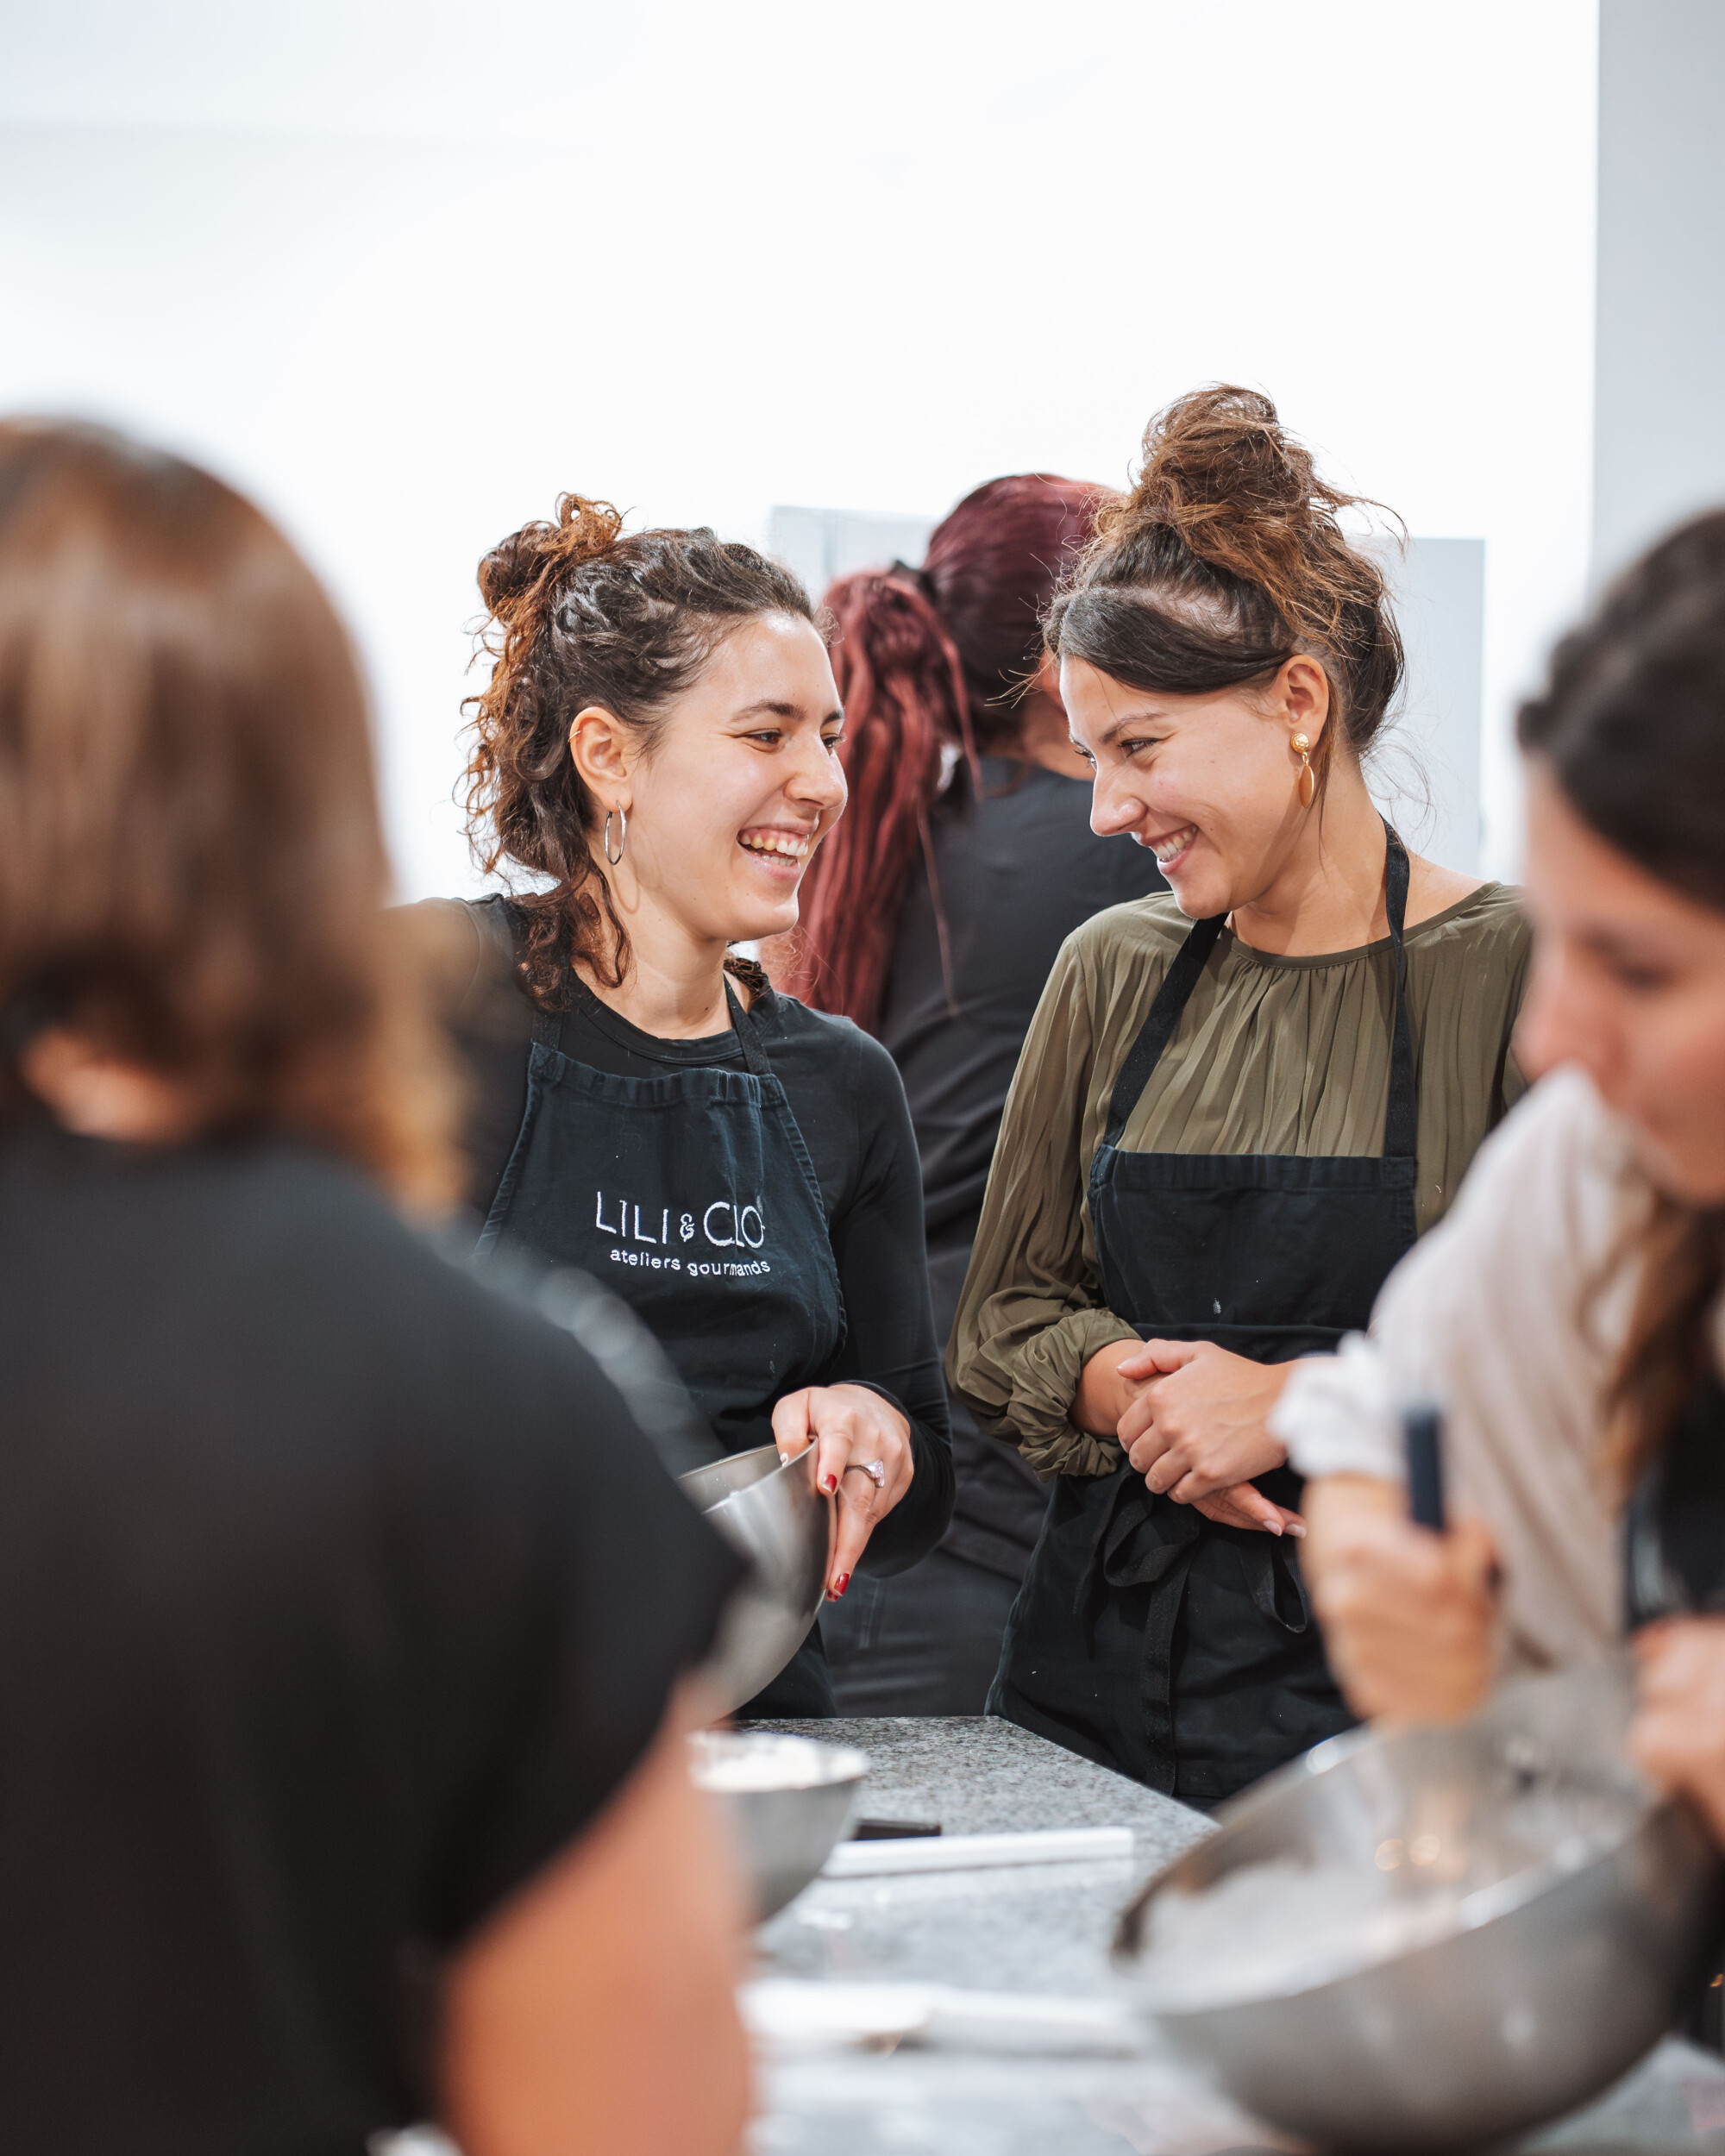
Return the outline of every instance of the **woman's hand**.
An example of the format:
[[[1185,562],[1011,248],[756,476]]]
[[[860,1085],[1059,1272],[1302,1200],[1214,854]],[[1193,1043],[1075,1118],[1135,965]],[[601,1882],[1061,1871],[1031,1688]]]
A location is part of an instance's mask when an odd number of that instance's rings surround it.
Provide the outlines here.
[[[913,1481],[914,1463],[907,1419],[880,1395],[862,1386],[844,1384],[806,1388],[780,1399],[772,1413],[774,1436],[782,1458],[800,1457],[812,1443],[817,1447],[814,1468],[818,1489],[837,1499],[838,1525],[826,1583],[830,1600],[843,1596],[875,1525],[900,1501]],[[881,1481],[866,1470],[877,1467]]]
[[[1634,1758],[1658,1783],[1687,1794],[1703,1812],[1714,1839],[1725,1845],[1725,1618],[1678,1618],[1646,1627],[1632,1642],[1640,1664],[1640,1704],[1628,1739]]]
[[[1250,1482],[1245,1482],[1194,1501],[1194,1509],[1220,1525],[1302,1539],[1307,1532],[1301,1514],[1270,1501]]]
[[[1443,1535],[1408,1521],[1401,1485],[1364,1476],[1333,1476],[1308,1483],[1303,1507],[1308,1529],[1302,1565],[1335,1676],[1352,1707],[1362,1715],[1430,1722],[1458,1720],[1478,1706],[1491,1684],[1497,1566],[1491,1539],[1481,1523],[1464,1520]]]
[[[1213,1343],[1151,1340],[1119,1364],[1119,1376],[1137,1386],[1134,1399],[1120,1421],[1118,1434],[1133,1468],[1144,1475],[1149,1489],[1184,1504],[1214,1495],[1285,1463],[1286,1449],[1266,1428],[1267,1419],[1286,1382],[1292,1364],[1264,1365],[1232,1353]]]
[[[1148,1440],[1155,1418],[1154,1386],[1198,1357],[1198,1351],[1276,1381],[1260,1410],[1260,1422],[1280,1390],[1289,1367],[1254,1365],[1206,1343],[1141,1342],[1128,1340],[1113,1343],[1090,1357],[1084,1365],[1072,1412],[1076,1425],[1095,1435],[1118,1437],[1135,1469],[1143,1473],[1160,1454]],[[1249,1480],[1231,1480],[1201,1496],[1178,1498],[1220,1524],[1299,1537],[1305,1532],[1299,1514],[1267,1499]],[[1283,1463],[1286,1451],[1264,1432],[1264,1456],[1245,1472],[1258,1474]],[[1201,1372],[1201,1381],[1219,1375],[1213,1369]],[[1134,1447],[1145,1444],[1142,1461]]]

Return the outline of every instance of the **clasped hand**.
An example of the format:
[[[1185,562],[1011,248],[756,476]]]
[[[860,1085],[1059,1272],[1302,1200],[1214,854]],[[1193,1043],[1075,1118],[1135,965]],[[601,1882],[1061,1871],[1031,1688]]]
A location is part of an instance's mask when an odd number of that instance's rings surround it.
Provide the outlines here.
[[[885,1400],[866,1387],[844,1384],[805,1388],[779,1400],[772,1416],[774,1437],[782,1459],[796,1457],[815,1445],[814,1470],[818,1489],[836,1499],[838,1526],[829,1564],[826,1589],[830,1600],[842,1597],[875,1524],[899,1503],[912,1483],[914,1463],[907,1420]],[[879,1462],[882,1478],[879,1486],[864,1468]]]
[[[1253,1486],[1252,1478],[1284,1463],[1286,1450],[1267,1430],[1267,1418],[1285,1382],[1288,1365],[1263,1365],[1208,1342],[1152,1341],[1110,1351],[1114,1380],[1129,1391],[1114,1422],[1115,1432],[1130,1463],[1152,1492],[1193,1507],[1220,1524],[1299,1536],[1305,1531],[1297,1514],[1270,1501]]]

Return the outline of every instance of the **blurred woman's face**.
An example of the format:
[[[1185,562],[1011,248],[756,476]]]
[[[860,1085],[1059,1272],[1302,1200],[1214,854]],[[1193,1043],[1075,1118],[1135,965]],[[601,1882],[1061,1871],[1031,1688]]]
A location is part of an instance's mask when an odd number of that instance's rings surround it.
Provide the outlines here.
[[[1154,853],[1183,915],[1200,919],[1249,906],[1268,889],[1285,866],[1311,815],[1298,799],[1301,758],[1289,749],[1292,735],[1304,731],[1315,750],[1328,710],[1328,681],[1317,662],[1302,657],[1287,661],[1269,687],[1186,695],[1134,689],[1075,657],[1062,660],[1059,684],[1074,742],[1095,773],[1091,827],[1101,836],[1129,835]]]
[[[622,863],[608,870],[625,917],[643,903],[700,942],[760,940],[786,932],[798,923],[800,887],[816,846],[845,806],[847,785],[837,755],[844,714],[825,646],[808,620],[773,613],[747,620],[722,641],[698,678],[669,710],[649,753],[627,755],[608,794],[628,804]]]
[[[1548,768],[1536,758],[1529,764],[1527,906],[1536,933],[1532,978],[1516,1037],[1517,1057],[1534,1075],[1566,1062],[1581,1065],[1628,1131],[1645,1171],[1670,1196],[1695,1206],[1725,1204],[1725,914],[1685,896],[1648,874],[1590,829],[1572,810]]]

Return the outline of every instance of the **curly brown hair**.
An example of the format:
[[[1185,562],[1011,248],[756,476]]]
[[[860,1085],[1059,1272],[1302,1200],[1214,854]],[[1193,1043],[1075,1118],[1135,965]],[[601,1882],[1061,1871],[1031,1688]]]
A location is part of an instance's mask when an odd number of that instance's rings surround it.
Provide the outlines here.
[[[291,1132],[362,1166],[399,1196],[429,1208],[455,1199],[462,1177],[453,1140],[455,1083],[433,1021],[411,924],[385,913],[391,874],[380,828],[365,688],[348,640],[324,592],[285,539],[251,504],[203,470],[105,431],[73,423],[0,423],[0,1117],[37,1112],[19,1069],[25,1048],[43,1028],[64,1025],[189,1087],[209,1132]]]
[[[621,513],[606,502],[569,492],[558,498],[555,523],[530,522],[503,541],[482,560],[477,577],[487,617],[477,642],[493,663],[486,690],[467,701],[474,742],[465,774],[468,835],[475,856],[488,874],[506,862],[550,884],[515,899],[526,928],[519,977],[530,998],[547,1009],[565,1003],[577,960],[606,986],[619,986],[628,961],[628,940],[593,855],[599,810],[569,751],[569,725],[584,708],[598,705],[625,723],[649,755],[672,701],[693,682],[724,638],[747,619],[777,611],[816,622],[810,597],[794,573],[743,543],[721,542],[711,529],[659,529],[624,536]]]
[[[1403,674],[1403,653],[1382,569],[1341,530],[1337,512],[1349,507],[1380,507],[1321,480],[1308,451],[1281,426],[1274,403],[1260,393],[1225,383],[1189,393],[1154,416],[1145,435],[1141,467],[1130,494],[1105,503],[1096,517],[1095,536],[1056,595],[1044,623],[1048,648],[1057,655],[1079,657],[1119,681],[1146,690],[1197,695],[1264,680],[1298,652],[1317,658],[1327,674],[1342,738],[1357,758],[1372,745]],[[1312,760],[1322,783],[1339,730],[1326,726]]]

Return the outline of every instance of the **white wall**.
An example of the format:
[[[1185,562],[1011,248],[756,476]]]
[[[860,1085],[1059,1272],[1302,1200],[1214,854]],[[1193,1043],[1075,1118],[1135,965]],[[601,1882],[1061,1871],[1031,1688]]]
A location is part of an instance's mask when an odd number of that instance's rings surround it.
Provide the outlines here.
[[[1196,381],[1226,376],[1267,387],[1341,479],[1391,504],[1417,531],[1486,540],[1486,864],[1514,857],[1508,705],[1583,587],[1590,494],[1595,12],[1589,0],[1459,0],[1440,10],[1356,0],[1098,0],[1084,9],[882,0],[867,8],[578,5],[550,0],[298,0],[292,9],[160,0],[3,0],[0,19],[0,406],[95,410],[205,456],[262,496],[314,554],[349,607],[377,678],[392,837],[404,891],[454,888],[467,874],[450,791],[475,561],[487,543],[574,485],[640,511],[759,537],[775,500],[933,513],[994,473],[1040,467],[1118,482],[1151,409]]]

